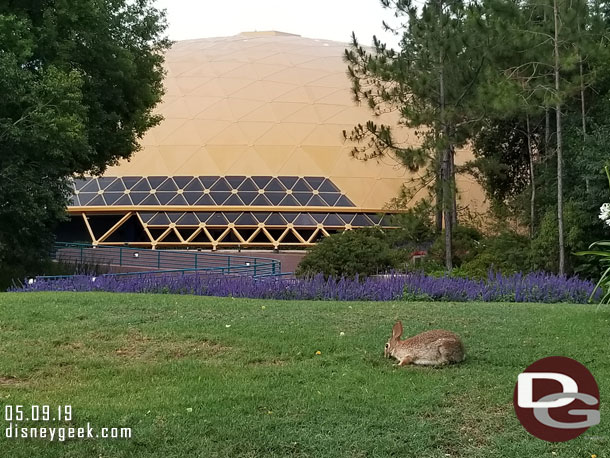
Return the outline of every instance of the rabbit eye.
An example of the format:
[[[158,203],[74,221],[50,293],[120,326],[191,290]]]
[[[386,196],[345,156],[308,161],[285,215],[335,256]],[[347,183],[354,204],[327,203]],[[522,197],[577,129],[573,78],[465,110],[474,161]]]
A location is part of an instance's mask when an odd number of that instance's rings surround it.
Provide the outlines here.
[[[389,348],[389,343],[386,343],[385,346],[385,348]]]

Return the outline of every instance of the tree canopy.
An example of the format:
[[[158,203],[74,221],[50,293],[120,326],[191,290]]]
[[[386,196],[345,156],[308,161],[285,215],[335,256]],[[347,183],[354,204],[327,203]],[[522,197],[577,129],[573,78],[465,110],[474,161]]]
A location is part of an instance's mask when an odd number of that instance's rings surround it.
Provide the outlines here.
[[[163,56],[170,43],[164,36],[166,25],[164,12],[155,8],[152,0],[84,0],[76,2],[64,0],[20,1],[0,2],[0,166],[0,264],[36,262],[52,240],[53,227],[65,216],[70,178],[84,173],[99,174],[118,160],[128,158],[139,148],[138,141],[146,131],[161,120],[153,111],[163,94]]]

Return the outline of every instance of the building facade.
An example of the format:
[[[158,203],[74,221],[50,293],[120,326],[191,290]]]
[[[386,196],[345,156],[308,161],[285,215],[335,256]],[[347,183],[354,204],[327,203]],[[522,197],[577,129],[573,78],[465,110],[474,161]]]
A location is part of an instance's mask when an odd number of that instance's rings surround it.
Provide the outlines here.
[[[372,118],[368,108],[354,105],[351,94],[351,86],[342,57],[346,44],[275,32],[259,32],[227,37],[178,42],[168,52],[166,58],[166,93],[158,111],[164,118],[160,125],[150,130],[141,142],[142,149],[131,159],[109,169],[103,177],[91,177],[74,181],[74,193],[69,210],[71,221],[60,230],[59,238],[92,242],[96,244],[153,247],[196,247],[217,249],[227,247],[306,247],[333,233],[354,228],[374,226],[392,226],[385,207],[412,176],[390,157],[380,161],[361,161],[350,156],[353,145],[345,141],[343,133]],[[458,185],[463,199],[475,212],[484,206],[483,192],[471,179],[459,176]],[[414,144],[417,140],[413,132],[403,128],[401,135],[405,144]],[[463,151],[456,156],[459,163],[469,159],[469,152]],[[397,122],[390,114],[383,122]]]

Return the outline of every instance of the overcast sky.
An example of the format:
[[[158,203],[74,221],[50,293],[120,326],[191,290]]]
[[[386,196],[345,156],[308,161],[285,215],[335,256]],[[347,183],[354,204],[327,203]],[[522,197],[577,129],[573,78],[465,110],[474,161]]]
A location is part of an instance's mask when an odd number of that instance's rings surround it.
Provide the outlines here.
[[[362,44],[368,45],[372,43],[372,36],[376,35],[392,46],[398,41],[392,34],[383,32],[382,20],[392,24],[396,23],[391,11],[383,8],[378,0],[183,0],[157,0],[157,5],[167,10],[170,39],[175,40],[236,35],[241,32],[273,30],[301,35],[305,37],[328,39],[347,43],[353,30]]]

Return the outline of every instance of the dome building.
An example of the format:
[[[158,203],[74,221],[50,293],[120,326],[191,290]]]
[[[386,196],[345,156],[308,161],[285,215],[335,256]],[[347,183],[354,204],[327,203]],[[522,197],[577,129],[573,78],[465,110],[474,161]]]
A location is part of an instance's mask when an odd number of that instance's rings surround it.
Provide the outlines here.
[[[324,236],[347,229],[388,224],[382,210],[412,175],[390,159],[364,162],[351,157],[352,144],[344,140],[343,132],[372,118],[368,108],[354,105],[351,86],[342,57],[346,44],[276,32],[252,32],[230,37],[177,42],[166,54],[166,92],[158,111],[165,119],[141,140],[142,149],[130,159],[108,169],[104,176],[76,180],[69,212],[72,221],[61,228],[59,240],[89,241],[95,244],[152,247],[198,247],[205,248],[310,246]],[[470,179],[461,176],[458,183],[463,200],[476,211],[483,207],[483,191]],[[415,142],[415,135],[404,129],[405,140]],[[469,152],[458,153],[458,163],[469,158]]]

